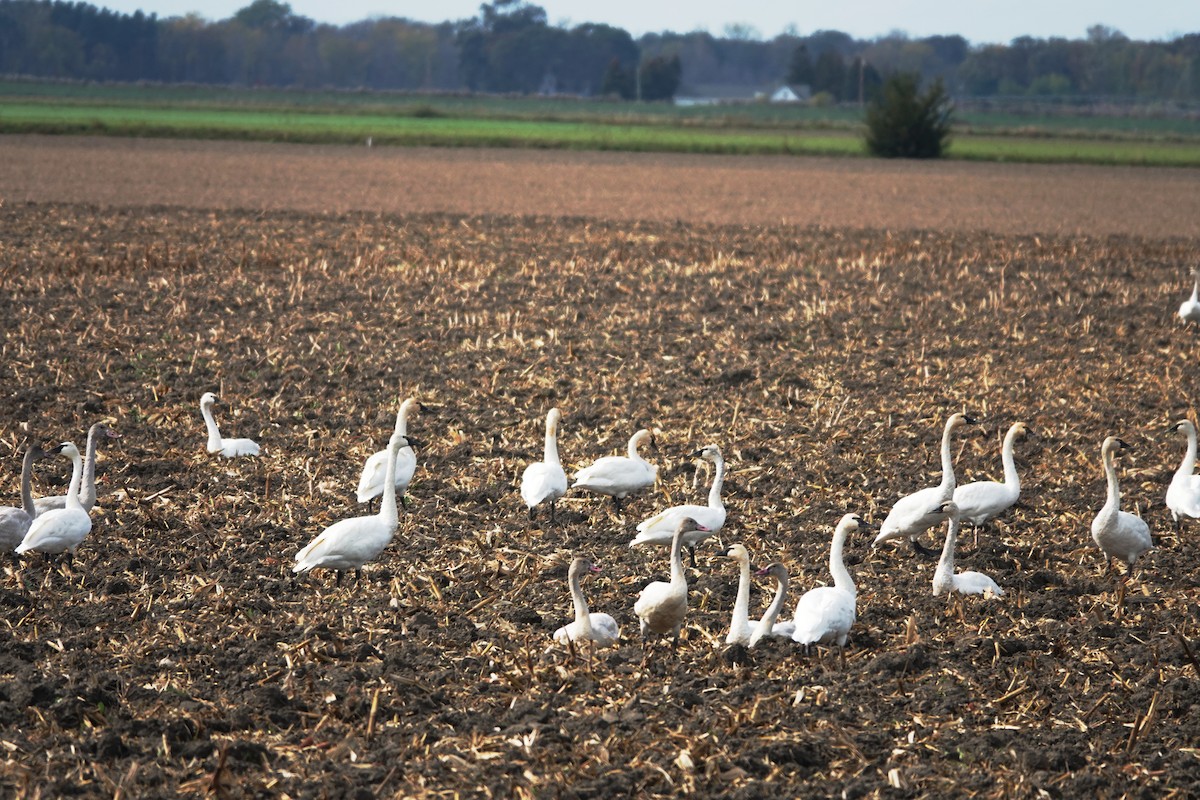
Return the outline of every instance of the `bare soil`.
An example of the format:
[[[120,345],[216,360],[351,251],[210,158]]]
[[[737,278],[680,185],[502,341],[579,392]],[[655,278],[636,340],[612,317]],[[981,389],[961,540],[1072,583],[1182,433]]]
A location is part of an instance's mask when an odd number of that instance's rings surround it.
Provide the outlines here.
[[[0,786],[8,797],[249,797],[497,796],[1182,797],[1200,795],[1196,521],[1176,532],[1162,498],[1184,444],[1160,431],[1190,410],[1198,386],[1195,333],[1175,318],[1200,241],[1146,228],[1057,235],[937,222],[844,219],[838,227],[626,217],[655,203],[655,188],[595,215],[543,203],[538,215],[321,208],[289,179],[238,202],[260,173],[287,172],[296,148],[247,147],[240,176],[213,170],[200,200],[163,199],[181,177],[169,169],[115,186],[61,152],[69,141],[5,139],[40,159],[38,189],[18,189],[10,158],[2,158],[0,490],[15,503],[24,444],[74,439],[103,418],[123,434],[100,454],[98,508],[74,563],[11,558],[0,574]],[[941,423],[959,408],[982,420],[955,440],[960,481],[999,477],[999,436],[1018,419],[1038,434],[1016,447],[1025,489],[1020,505],[964,549],[963,567],[990,573],[1008,593],[998,600],[932,598],[932,563],[861,536],[846,548],[859,589],[858,620],[844,654],[770,640],[746,655],[723,647],[737,574],[720,545],[743,541],[757,564],[784,560],[798,593],[825,582],[832,524],[847,510],[879,523],[897,496],[937,482]],[[672,503],[703,498],[688,452],[712,441],[727,455],[729,522],[689,571],[691,610],[680,647],[644,655],[631,605],[642,585],[666,574],[666,551],[627,548],[637,521]],[[330,522],[362,512],[352,497],[362,459],[385,444],[401,397],[423,402],[409,429],[425,442],[396,539],[356,586],[319,573],[291,582],[291,556]],[[523,466],[540,458],[545,412],[563,410],[560,448],[568,470],[620,450],[637,427],[659,427],[661,487],[617,514],[599,498],[567,495],[555,520],[528,521],[515,487]],[[1118,463],[1125,506],[1147,518],[1159,546],[1134,569],[1122,604],[1087,529],[1105,494],[1098,446],[1112,432],[1132,445]],[[570,618],[565,566],[585,552],[605,570],[584,584],[592,605],[622,623],[622,645],[595,654],[553,646],[550,633]],[[223,431],[261,442],[262,457],[221,462],[205,453],[198,397],[217,390]],[[1160,192],[1166,171],[1127,171],[1124,198]],[[355,197],[354,176],[333,170],[309,176],[332,197]],[[539,195],[521,183],[551,157],[509,175],[500,204]],[[65,463],[38,463],[37,494],[63,491]],[[95,142],[94,148],[153,160],[160,143]],[[700,161],[690,167],[696,198],[715,180]],[[751,615],[760,614],[773,587],[755,584]],[[1091,215],[1119,221],[1125,203]],[[1161,199],[1143,219],[1175,212]]]

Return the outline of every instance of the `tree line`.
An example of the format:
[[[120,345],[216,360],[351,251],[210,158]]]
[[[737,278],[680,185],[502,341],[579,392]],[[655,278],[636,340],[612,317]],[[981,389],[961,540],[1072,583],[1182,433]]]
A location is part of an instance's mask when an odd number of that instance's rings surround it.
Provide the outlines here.
[[[195,15],[162,19],[138,12],[129,16],[85,3],[59,0],[0,0],[0,73],[64,79],[176,82],[286,87],[604,95],[643,100],[667,99],[681,91],[702,96],[799,83],[831,101],[862,101],[877,93],[885,75],[904,72],[941,80],[951,95],[961,98],[1019,97],[1096,98],[1186,102],[1200,100],[1200,33],[1187,34],[1168,41],[1135,41],[1108,27],[1092,26],[1081,39],[1020,37],[1007,44],[971,45],[959,35],[912,38],[900,33],[863,41],[841,32],[787,33],[762,41],[746,26],[733,26],[722,37],[705,32],[647,34],[637,39],[618,27],[589,23],[568,27],[549,24],[544,8],[521,0],[485,2],[475,18],[431,24],[399,18],[376,18],[342,26],[320,24],[297,14],[282,0],[255,0],[225,20],[209,21]]]

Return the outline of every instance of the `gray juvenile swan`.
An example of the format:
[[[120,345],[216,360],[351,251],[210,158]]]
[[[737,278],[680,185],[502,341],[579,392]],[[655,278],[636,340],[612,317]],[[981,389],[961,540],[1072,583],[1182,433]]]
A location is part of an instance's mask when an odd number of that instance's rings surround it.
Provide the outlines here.
[[[21,482],[22,507],[0,507],[0,552],[11,552],[22,542],[33,520],[38,516],[39,512],[31,495],[31,477],[33,462],[45,455],[40,445],[32,444],[27,447],[22,463]]]

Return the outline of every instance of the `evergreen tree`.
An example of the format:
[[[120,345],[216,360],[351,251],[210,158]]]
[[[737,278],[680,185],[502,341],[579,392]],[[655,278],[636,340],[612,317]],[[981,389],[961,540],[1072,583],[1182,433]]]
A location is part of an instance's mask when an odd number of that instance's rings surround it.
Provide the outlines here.
[[[870,154],[885,157],[920,158],[936,158],[942,155],[949,139],[953,106],[940,79],[931,84],[925,92],[919,90],[919,76],[912,73],[897,73],[886,80],[878,98],[869,105],[866,114],[866,144]]]

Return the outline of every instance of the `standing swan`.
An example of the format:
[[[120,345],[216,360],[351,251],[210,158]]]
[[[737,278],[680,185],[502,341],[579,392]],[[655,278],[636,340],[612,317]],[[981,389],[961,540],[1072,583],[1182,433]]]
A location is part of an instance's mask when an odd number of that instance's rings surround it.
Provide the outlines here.
[[[958,486],[953,493],[953,501],[957,506],[960,519],[970,521],[975,530],[976,546],[978,543],[978,530],[994,518],[1005,512],[1019,500],[1021,489],[1020,478],[1015,466],[1013,448],[1017,437],[1028,434],[1029,430],[1023,422],[1017,422],[1011,426],[1005,437],[1002,448],[1002,459],[1004,482],[980,481]]]
[[[706,532],[706,527],[689,517],[685,517],[679,521],[672,539],[670,559],[671,582],[656,581],[647,585],[641,592],[634,606],[634,610],[640,621],[640,627],[644,646],[647,633],[662,635],[672,633],[674,640],[673,644],[677,648],[681,627],[688,608],[687,596],[688,586],[682,560],[681,552],[685,535],[694,532]]]
[[[372,501],[382,495],[384,478],[389,451],[385,449],[376,452],[369,457],[365,463],[359,481],[356,496],[358,503],[368,503],[368,511],[372,511]],[[416,455],[410,446],[401,450],[397,458],[395,483],[400,501],[404,505],[405,492],[415,472],[416,464]],[[394,432],[407,437],[407,420],[410,412],[416,405],[415,399],[409,398],[402,402],[395,421]]]
[[[975,420],[961,413],[955,413],[946,421],[941,446],[942,479],[938,486],[927,488],[900,498],[886,517],[872,546],[894,539],[908,537],[914,550],[923,555],[933,556],[934,552],[922,546],[916,538],[923,532],[942,520],[929,511],[952,498],[956,485],[951,449],[951,436],[954,430],[965,424],[974,424]]]
[[[975,570],[955,574],[955,548],[960,527],[961,511],[955,502],[951,501],[940,505],[936,512],[948,518],[948,528],[941,556],[933,578],[932,592],[935,597],[943,593],[978,594],[996,597],[1002,596],[1005,592],[988,576]]]
[[[1185,322],[1200,322],[1200,270],[1193,272],[1194,282],[1193,291],[1189,299],[1183,302],[1180,306],[1178,313],[1179,317]]]
[[[227,439],[222,437],[213,415],[213,407],[217,399],[216,394],[207,391],[201,398],[200,405],[208,434],[207,449],[208,453],[217,453],[226,458],[251,455],[255,456],[259,454],[259,445],[253,440],[246,438]]]
[[[792,639],[807,648],[813,644],[835,642],[840,648],[844,646],[856,617],[856,587],[851,576],[844,566],[842,554],[845,541],[848,535],[859,529],[861,521],[858,515],[850,513],[843,516],[836,527],[831,544],[829,565],[835,586],[813,588],[801,596],[796,609]]]
[[[40,514],[31,495],[31,474],[34,461],[46,455],[40,445],[32,444],[27,447],[22,463],[21,482],[22,507],[0,507],[0,552],[12,552],[23,540],[32,522]]]
[[[543,503],[548,503],[550,508],[550,519],[554,520],[556,503],[566,492],[567,486],[566,476],[560,461],[557,445],[557,432],[561,414],[557,408],[552,408],[547,415],[543,461],[530,464],[525,469],[522,475],[520,493],[529,510],[529,519],[534,520],[536,507]]]
[[[754,573],[758,576],[770,576],[775,578],[777,582],[777,587],[775,595],[766,613],[758,622],[751,635],[747,646],[752,648],[765,636],[769,635],[788,638],[792,637],[795,627],[794,622],[777,623],[776,621],[784,605],[789,584],[789,574],[787,569],[781,562],[775,562]]]
[[[101,438],[119,438],[120,434],[101,423],[95,423],[89,429],[85,451],[82,481],[80,491],[80,502],[85,511],[90,512],[95,504],[97,497],[95,474],[97,447]],[[39,513],[58,508],[66,508],[66,495],[39,497],[34,502]]]
[[[725,523],[727,513],[721,498],[721,493],[726,470],[725,464],[718,445],[711,444],[691,454],[692,457],[700,457],[713,463],[715,467],[715,474],[706,506],[687,504],[671,507],[639,523],[636,537],[630,542],[630,546],[671,543],[681,520],[689,517],[699,525],[684,540],[683,544],[689,548],[692,566],[695,566],[695,545],[719,531]]]
[[[361,567],[378,556],[391,540],[398,526],[395,483],[394,478],[398,452],[402,448],[419,444],[415,440],[393,433],[389,443],[382,502],[378,514],[341,520],[331,525],[295,555],[294,573],[304,572],[317,568],[337,570],[337,584],[341,583],[343,571],[353,569],[356,573],[356,582],[361,579]]]
[[[1166,503],[1178,528],[1182,526],[1182,517],[1200,518],[1200,475],[1194,474],[1197,454],[1197,433],[1194,424],[1187,418],[1175,423],[1167,432],[1183,431],[1187,440],[1187,449],[1184,457],[1170,484],[1166,494]]]
[[[619,641],[619,628],[613,617],[605,613],[591,613],[580,585],[581,576],[585,573],[598,573],[602,570],[585,558],[578,557],[573,560],[568,572],[568,579],[575,615],[574,622],[559,628],[553,635],[554,641],[564,644],[575,642],[590,641],[601,647],[605,647],[615,644]]]
[[[630,495],[654,485],[657,475],[657,468],[639,455],[638,448],[641,443],[648,441],[655,446],[653,437],[648,430],[643,429],[636,432],[628,442],[627,457],[613,456],[602,457],[589,466],[580,470],[575,474],[572,488],[583,489],[611,497],[616,510],[620,513],[622,501]]]
[[[1102,446],[1102,459],[1107,481],[1107,501],[1092,522],[1091,529],[1092,538],[1104,553],[1107,561],[1115,557],[1127,563],[1130,573],[1137,558],[1153,547],[1149,526],[1139,517],[1120,510],[1120,494],[1117,475],[1113,462],[1114,450],[1128,448],[1127,444],[1115,437],[1110,436],[1105,439]]]
[[[739,580],[729,634],[726,639],[726,643],[732,645],[745,645],[749,643],[753,628],[749,615],[750,567],[750,558],[748,552],[742,544],[735,544],[724,551],[723,555],[736,561],[739,567]]]
[[[37,516],[31,524],[23,540],[14,551],[19,554],[32,551],[48,554],[66,553],[68,563],[72,562],[74,552],[91,529],[91,520],[79,501],[79,490],[82,478],[82,458],[76,444],[66,442],[53,449],[50,454],[59,453],[71,459],[73,464],[72,476],[68,491],[65,508],[51,510]]]

